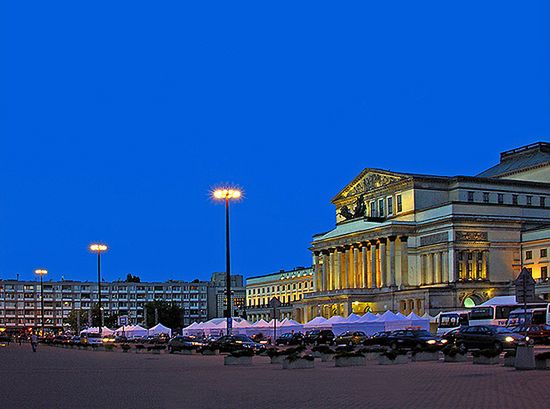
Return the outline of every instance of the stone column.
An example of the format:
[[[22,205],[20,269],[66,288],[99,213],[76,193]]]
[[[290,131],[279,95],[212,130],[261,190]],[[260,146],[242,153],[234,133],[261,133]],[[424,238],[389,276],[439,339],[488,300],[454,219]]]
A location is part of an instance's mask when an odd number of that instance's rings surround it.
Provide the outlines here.
[[[376,246],[376,242],[375,240],[371,240],[371,264],[370,271],[371,279],[370,288],[376,288],[377,286],[377,267]]]
[[[380,243],[380,287],[384,287],[387,286],[388,282],[387,277],[387,265],[386,242],[387,242],[386,238],[381,238],[383,239],[379,239]]]
[[[457,281],[457,277],[458,273],[457,268],[457,253],[453,247],[450,247],[448,253],[448,266],[449,282],[453,282]]]
[[[401,250],[401,286],[409,286],[408,267],[408,236],[400,236]]]
[[[347,270],[348,288],[354,288],[355,286],[355,276],[354,272],[355,264],[355,253],[354,246],[349,246],[346,252],[347,264]]]
[[[326,291],[330,286],[329,261],[329,254],[327,250],[322,251],[323,268],[323,272],[324,282],[325,287],[324,290]]]
[[[423,255],[420,255],[420,285],[425,285],[427,281],[426,276],[427,278],[427,257],[425,254],[421,254]]]
[[[389,239],[389,274],[390,272],[389,285],[390,287],[394,287],[396,286],[396,282],[395,249],[395,244],[396,236],[390,236]]]
[[[485,281],[486,280],[488,279],[489,269],[488,263],[489,261],[489,252],[487,251],[483,251],[482,254],[482,277]]]
[[[449,258],[448,253],[449,252],[445,251],[441,253],[441,260],[442,278],[442,282],[444,283],[448,283],[449,281]]]
[[[357,288],[361,287],[361,283],[359,271],[360,271],[361,258],[360,255],[360,250],[358,245],[354,245],[353,250],[353,256],[354,260],[353,273],[354,280],[353,284],[353,288]]]
[[[441,253],[437,252],[433,254],[434,262],[434,278],[433,282],[436,283],[441,283]]]
[[[341,288],[343,289],[348,288],[348,281],[347,277],[348,265],[349,263],[346,256],[347,254],[347,248],[344,248],[340,250],[340,255],[341,273],[340,278],[341,276]]]
[[[361,283],[361,288],[367,288],[368,286],[368,251],[366,243],[363,243],[361,250],[361,261],[362,259],[361,266],[361,272],[362,276]]]
[[[478,252],[476,251],[472,251],[471,253],[472,257],[471,264],[471,277],[473,280],[477,280],[478,276],[478,269],[477,256]]]
[[[322,287],[321,284],[322,278],[322,274],[320,261],[319,252],[314,252],[314,256],[315,276],[315,283],[316,291],[321,291]]]
[[[341,266],[340,249],[336,248],[334,252],[335,266],[334,276],[338,276],[339,288],[344,288],[342,287],[341,274]]]
[[[433,284],[434,280],[434,276],[433,259],[433,255],[434,254],[430,253],[428,254],[427,255],[427,284]]]

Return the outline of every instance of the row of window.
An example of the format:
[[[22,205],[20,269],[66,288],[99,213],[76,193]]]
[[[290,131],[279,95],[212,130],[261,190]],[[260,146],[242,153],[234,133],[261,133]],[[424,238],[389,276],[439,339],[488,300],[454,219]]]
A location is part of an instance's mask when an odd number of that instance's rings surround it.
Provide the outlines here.
[[[369,211],[370,217],[374,218],[379,217],[379,218],[393,215],[395,210],[395,213],[399,213],[403,211],[402,200],[402,194],[395,195],[395,204],[396,210],[394,207],[394,197],[392,196],[386,198],[382,198],[377,200],[370,201],[369,207]]]
[[[527,260],[531,260],[533,257],[533,251],[531,250],[527,250],[525,253],[525,259]],[[547,250],[545,247],[544,249],[540,249],[539,255],[540,253],[540,258],[546,258],[547,256]]]
[[[207,292],[207,286],[198,286],[194,285],[188,286],[173,286],[169,287],[157,286],[141,286],[131,287],[111,286],[103,283],[102,287],[102,291],[109,292],[109,291],[116,292],[116,291],[125,293],[126,292],[142,291],[155,292],[164,292],[168,293],[173,292],[182,292],[194,291]],[[44,284],[44,291],[49,292],[69,291],[76,292],[97,291],[97,285],[58,285]],[[40,290],[40,285],[28,285],[30,284],[20,285],[9,284],[1,285],[0,283],[0,290],[11,291],[31,291]]]
[[[253,288],[247,290],[248,295],[252,295],[270,293],[278,293],[282,291],[289,291],[294,290],[309,289],[307,288],[313,289],[313,280],[308,282],[302,282],[284,285],[280,285],[268,287]]]
[[[514,194],[508,195],[503,194],[505,193],[497,193],[495,202],[495,194],[488,192],[482,192],[482,199],[483,203],[490,203],[507,204],[518,205],[523,195]],[[547,204],[545,196],[538,196],[538,198],[531,195],[525,195],[525,203],[522,198],[522,203],[528,206],[532,206],[536,204],[541,207],[546,207]],[[476,197],[479,192],[472,191],[468,191],[468,202],[476,202]]]

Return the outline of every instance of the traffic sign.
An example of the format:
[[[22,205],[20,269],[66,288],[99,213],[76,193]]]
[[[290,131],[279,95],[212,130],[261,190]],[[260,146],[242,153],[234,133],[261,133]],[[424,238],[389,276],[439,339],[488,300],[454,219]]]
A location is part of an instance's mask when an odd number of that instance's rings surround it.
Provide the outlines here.
[[[518,277],[515,281],[515,287],[516,303],[527,303],[536,301],[535,290],[535,281],[532,276],[531,272],[527,268],[523,268]]]
[[[280,301],[277,297],[273,297],[269,302],[269,307],[274,308],[278,308],[282,305]]]

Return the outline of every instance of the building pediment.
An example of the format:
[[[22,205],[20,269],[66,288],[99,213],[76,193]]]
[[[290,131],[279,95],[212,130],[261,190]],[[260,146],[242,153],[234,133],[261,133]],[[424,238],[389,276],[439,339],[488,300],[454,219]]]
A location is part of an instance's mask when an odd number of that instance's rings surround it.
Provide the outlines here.
[[[364,170],[335,197],[332,201],[332,203],[336,204],[341,201],[362,195],[368,195],[370,192],[402,180],[406,179],[406,175],[380,170],[368,168]]]

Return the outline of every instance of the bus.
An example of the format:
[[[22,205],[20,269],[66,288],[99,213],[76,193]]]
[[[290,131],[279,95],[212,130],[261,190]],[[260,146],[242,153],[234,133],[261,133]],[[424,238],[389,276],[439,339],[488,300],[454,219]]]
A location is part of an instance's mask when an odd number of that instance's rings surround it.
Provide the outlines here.
[[[550,303],[544,308],[529,308],[525,310],[524,308],[519,308],[512,311],[510,313],[506,326],[512,327],[516,326],[525,325],[550,325]]]
[[[460,327],[469,325],[469,310],[461,310],[459,311],[455,311],[443,312],[439,314],[439,319],[438,324],[437,335],[441,336],[452,330],[461,328]]]
[[[478,306],[474,307],[470,310],[469,322],[471,326],[482,325],[491,325],[506,326],[511,312],[523,307],[523,304],[518,304],[515,300],[515,296],[503,296],[499,297],[495,297]],[[526,307],[529,309],[538,308],[547,308],[548,304],[541,300],[541,302],[527,303]]]

